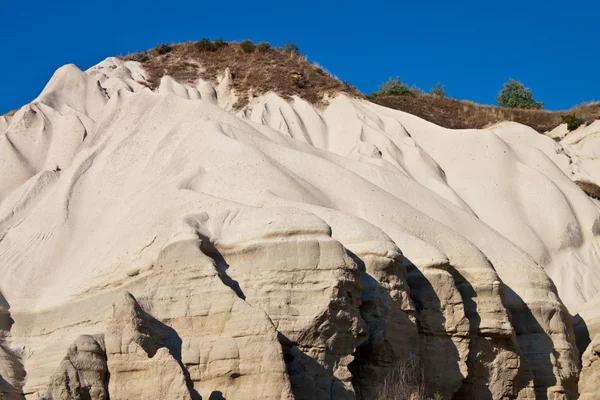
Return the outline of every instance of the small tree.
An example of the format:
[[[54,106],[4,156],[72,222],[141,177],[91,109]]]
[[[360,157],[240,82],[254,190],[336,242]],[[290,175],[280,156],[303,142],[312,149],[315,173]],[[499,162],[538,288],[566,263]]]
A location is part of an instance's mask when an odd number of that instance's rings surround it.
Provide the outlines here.
[[[270,43],[264,41],[259,43],[258,42],[257,48],[259,52],[265,52],[269,50],[270,48]]]
[[[422,92],[415,86],[410,87],[399,79],[398,77],[394,79],[390,77],[387,82],[380,86],[379,90],[373,94],[376,96],[413,96],[417,95]]]
[[[562,121],[567,124],[568,131],[572,131],[580,127],[584,122],[583,120],[579,118],[572,114],[567,114],[569,115],[565,115],[561,116]]]
[[[131,57],[134,61],[141,62],[145,62],[149,60],[150,58],[147,51],[141,51],[141,52],[133,54]]]
[[[165,54],[171,51],[172,49],[172,47],[167,43],[164,43],[157,45],[156,48],[155,48],[159,55]]]
[[[445,88],[439,81],[430,91],[430,94],[436,96],[444,98],[446,97]]]
[[[287,42],[284,47],[284,51],[287,53],[295,55],[299,55],[298,56],[302,54],[300,50],[296,44],[292,42]]]
[[[214,44],[217,50],[218,49],[228,46],[228,44],[223,38],[219,38],[214,41]]]
[[[256,46],[255,45],[251,40],[245,40],[240,43],[240,46],[245,53],[252,53],[254,50]]]
[[[213,51],[217,50],[217,47],[215,43],[214,43],[210,40],[206,38],[202,38],[202,39],[196,42],[195,45],[198,50],[204,52],[209,51]]]
[[[534,99],[531,90],[527,88],[519,81],[511,79],[506,83],[505,83],[503,88],[499,93],[497,100],[498,104],[502,107],[512,108],[535,109],[543,109],[543,102],[539,102]]]

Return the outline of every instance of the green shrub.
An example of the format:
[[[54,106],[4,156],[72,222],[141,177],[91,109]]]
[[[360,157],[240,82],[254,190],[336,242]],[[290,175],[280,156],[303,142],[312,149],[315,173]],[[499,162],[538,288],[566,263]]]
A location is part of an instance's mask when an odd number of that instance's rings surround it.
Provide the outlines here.
[[[160,55],[165,54],[171,51],[172,49],[172,47],[167,43],[163,43],[158,45],[157,45],[155,49]]]
[[[245,53],[252,53],[255,49],[256,45],[250,40],[245,40],[240,43],[240,46]]]
[[[271,46],[270,47],[270,43],[266,42],[263,41],[263,42],[258,43],[257,48],[259,52],[265,52],[269,50]]]
[[[394,79],[390,77],[387,82],[381,85],[378,91],[373,94],[376,96],[414,96],[422,93],[422,91],[415,86],[410,87],[399,79],[398,77]]]
[[[217,50],[218,49],[228,46],[228,44],[223,38],[219,38],[214,41],[214,44]]]
[[[501,107],[531,109],[543,109],[543,102],[539,102],[534,99],[532,95],[532,91],[524,86],[520,81],[511,79],[506,83],[505,83],[497,98],[497,102]]]
[[[216,51],[217,49],[217,45],[210,40],[206,38],[201,39],[195,43],[196,48],[200,51],[204,52],[209,51]]]
[[[137,53],[132,56],[133,60],[142,63],[148,61],[150,57],[149,56],[147,51],[143,51],[138,53]]]
[[[445,88],[439,81],[430,91],[430,94],[436,96],[444,98],[446,97]]]
[[[292,42],[287,42],[284,47],[284,52],[295,55],[300,55],[302,54],[300,50],[296,44]]]
[[[579,118],[572,114],[567,114],[569,115],[565,115],[561,116],[563,122],[567,124],[568,131],[572,131],[580,127],[584,122],[583,120]]]

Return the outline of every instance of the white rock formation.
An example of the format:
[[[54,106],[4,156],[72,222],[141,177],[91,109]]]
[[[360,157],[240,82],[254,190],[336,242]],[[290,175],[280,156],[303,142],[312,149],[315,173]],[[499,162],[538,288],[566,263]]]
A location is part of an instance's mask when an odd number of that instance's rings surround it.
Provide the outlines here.
[[[572,181],[594,168],[599,150],[593,124],[579,141],[569,134],[559,143],[517,123],[503,123],[484,130],[448,130],[410,115],[339,94],[323,111],[296,97],[290,103],[272,93],[255,99],[241,111],[232,111],[231,75],[225,72],[218,86],[200,80],[193,88],[164,77],[156,93],[144,86],[146,76],[141,64],[110,58],[84,73],[71,65],[59,69],[38,98],[11,117],[0,119],[0,324],[0,389],[8,399],[154,399],[372,399],[391,368],[414,356],[420,360],[429,394],[438,393],[444,398],[487,399],[575,399],[583,388],[592,394],[599,368],[597,346],[586,350],[579,384],[579,358],[571,316],[578,313],[583,336],[598,338],[593,312],[585,312],[600,294],[600,207]]]

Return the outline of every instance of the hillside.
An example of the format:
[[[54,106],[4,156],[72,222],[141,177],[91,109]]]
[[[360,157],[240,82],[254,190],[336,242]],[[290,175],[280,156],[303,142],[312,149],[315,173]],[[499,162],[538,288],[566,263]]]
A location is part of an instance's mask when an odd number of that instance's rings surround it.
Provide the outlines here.
[[[600,102],[581,105],[567,111],[554,111],[506,108],[477,104],[472,102],[427,95],[417,96],[375,96],[368,98],[373,102],[383,106],[407,112],[444,127],[454,129],[480,129],[502,121],[513,121],[529,126],[541,133],[550,131],[563,123],[561,117],[568,114],[572,114],[586,122],[591,123],[600,118]]]
[[[123,60],[140,61],[149,77],[142,82],[153,90],[159,87],[162,76],[169,76],[179,82],[189,84],[200,78],[215,83],[227,68],[231,74],[232,87],[239,95],[234,107],[241,110],[251,98],[270,92],[274,92],[285,98],[296,95],[313,104],[322,103],[324,96],[333,96],[341,92],[360,98],[368,97],[349,83],[342,82],[317,64],[309,62],[293,44],[291,48],[271,47],[263,42],[263,47],[257,45],[247,54],[237,42],[214,41],[201,41],[159,46],[155,48],[125,56]],[[550,131],[563,123],[561,117],[570,113],[588,124],[600,118],[600,101],[577,106],[567,111],[532,110],[507,108],[478,104],[470,101],[427,95],[412,96],[369,96],[369,100],[380,105],[409,113],[444,127],[454,129],[480,129],[502,121],[513,121],[529,126],[541,133]],[[14,114],[12,109],[6,116]]]
[[[325,95],[332,96],[340,92],[360,96],[355,88],[333,77],[318,65],[309,63],[303,55],[294,47],[287,49],[256,46],[249,54],[243,50],[238,43],[232,42],[188,42],[178,44],[155,48],[145,52],[132,54],[123,59],[129,60],[142,61],[144,69],[148,74],[147,84],[153,89],[158,87],[163,76],[167,75],[182,83],[193,83],[196,79],[201,78],[214,83],[227,68],[231,72],[232,88],[238,93],[239,99],[234,108],[240,109],[248,103],[248,96],[257,96],[272,91],[285,98],[296,95],[314,104],[320,102]]]
[[[73,64],[60,67],[36,99],[0,121],[0,334],[0,390],[5,400],[206,399],[251,400],[392,400],[402,390],[417,400],[523,399],[590,400],[597,398],[600,366],[600,203],[580,189],[595,190],[600,182],[600,120],[568,133],[563,125],[547,135],[519,123],[478,120],[486,129],[450,129],[411,113],[374,103],[294,52],[277,49],[244,51],[239,44],[224,44],[212,51],[190,43],[119,58],[111,57],[83,72]],[[473,118],[460,104],[422,96],[420,108],[443,120],[434,104],[450,104],[443,115]],[[405,371],[415,379],[396,379]]]
[[[126,60],[141,61],[149,75],[147,81],[150,88],[157,88],[162,77],[167,75],[182,83],[191,83],[200,78],[213,82],[217,81],[218,74],[228,68],[232,76],[233,88],[241,95],[234,107],[238,109],[247,104],[249,98],[272,91],[285,98],[296,95],[314,104],[321,102],[324,95],[332,96],[341,92],[361,98],[366,97],[354,87],[333,77],[319,65],[310,63],[296,48],[255,48],[249,53],[244,52],[239,43],[219,41],[200,41],[169,45],[169,52],[161,54],[160,47],[126,56]],[[468,101],[428,95],[413,96],[370,96],[370,101],[391,108],[407,112],[444,127],[454,129],[480,129],[502,121],[513,121],[529,126],[539,132],[550,131],[563,123],[561,117],[570,113],[588,123],[600,119],[600,102],[581,105],[567,111],[553,111],[504,108],[479,104]]]

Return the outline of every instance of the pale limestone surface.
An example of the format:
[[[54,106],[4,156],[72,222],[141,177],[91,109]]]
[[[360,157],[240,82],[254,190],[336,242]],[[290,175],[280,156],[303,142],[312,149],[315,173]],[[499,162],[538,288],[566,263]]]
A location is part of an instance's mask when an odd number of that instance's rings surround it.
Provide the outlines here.
[[[145,73],[139,63],[109,59],[83,73],[74,66],[61,67],[38,98],[0,125],[0,221],[0,388],[8,399],[76,399],[79,392],[96,399],[195,399],[372,399],[391,368],[412,357],[420,359],[430,396],[437,391],[444,399],[577,398],[580,362],[571,317],[595,297],[600,287],[598,206],[569,179],[570,154],[560,144],[519,124],[499,124],[484,130],[446,130],[413,116],[341,95],[321,111],[297,97],[288,103],[273,93],[252,100],[246,108],[232,113],[236,95],[231,89],[231,74],[225,70],[219,82],[182,85],[165,76],[155,93],[144,86]],[[597,355],[587,348],[582,379],[597,375]],[[581,311],[582,321],[594,319]]]
[[[575,331],[577,336],[577,343],[582,355],[582,365],[581,376],[579,386],[580,399],[591,400],[598,398],[598,393],[600,393],[600,296],[596,296],[595,298],[588,302],[584,308],[574,318]]]
[[[104,343],[104,337],[100,335],[94,336],[82,335],[70,346],[64,359],[52,375],[45,395],[41,398],[49,400],[58,399],[84,399],[88,398],[101,399],[108,399],[107,383],[108,379],[108,371],[106,351]]]
[[[582,364],[581,379],[579,387],[580,396],[579,398],[583,400],[590,400],[597,399],[600,392],[600,335],[596,335],[588,346],[582,357]]]

